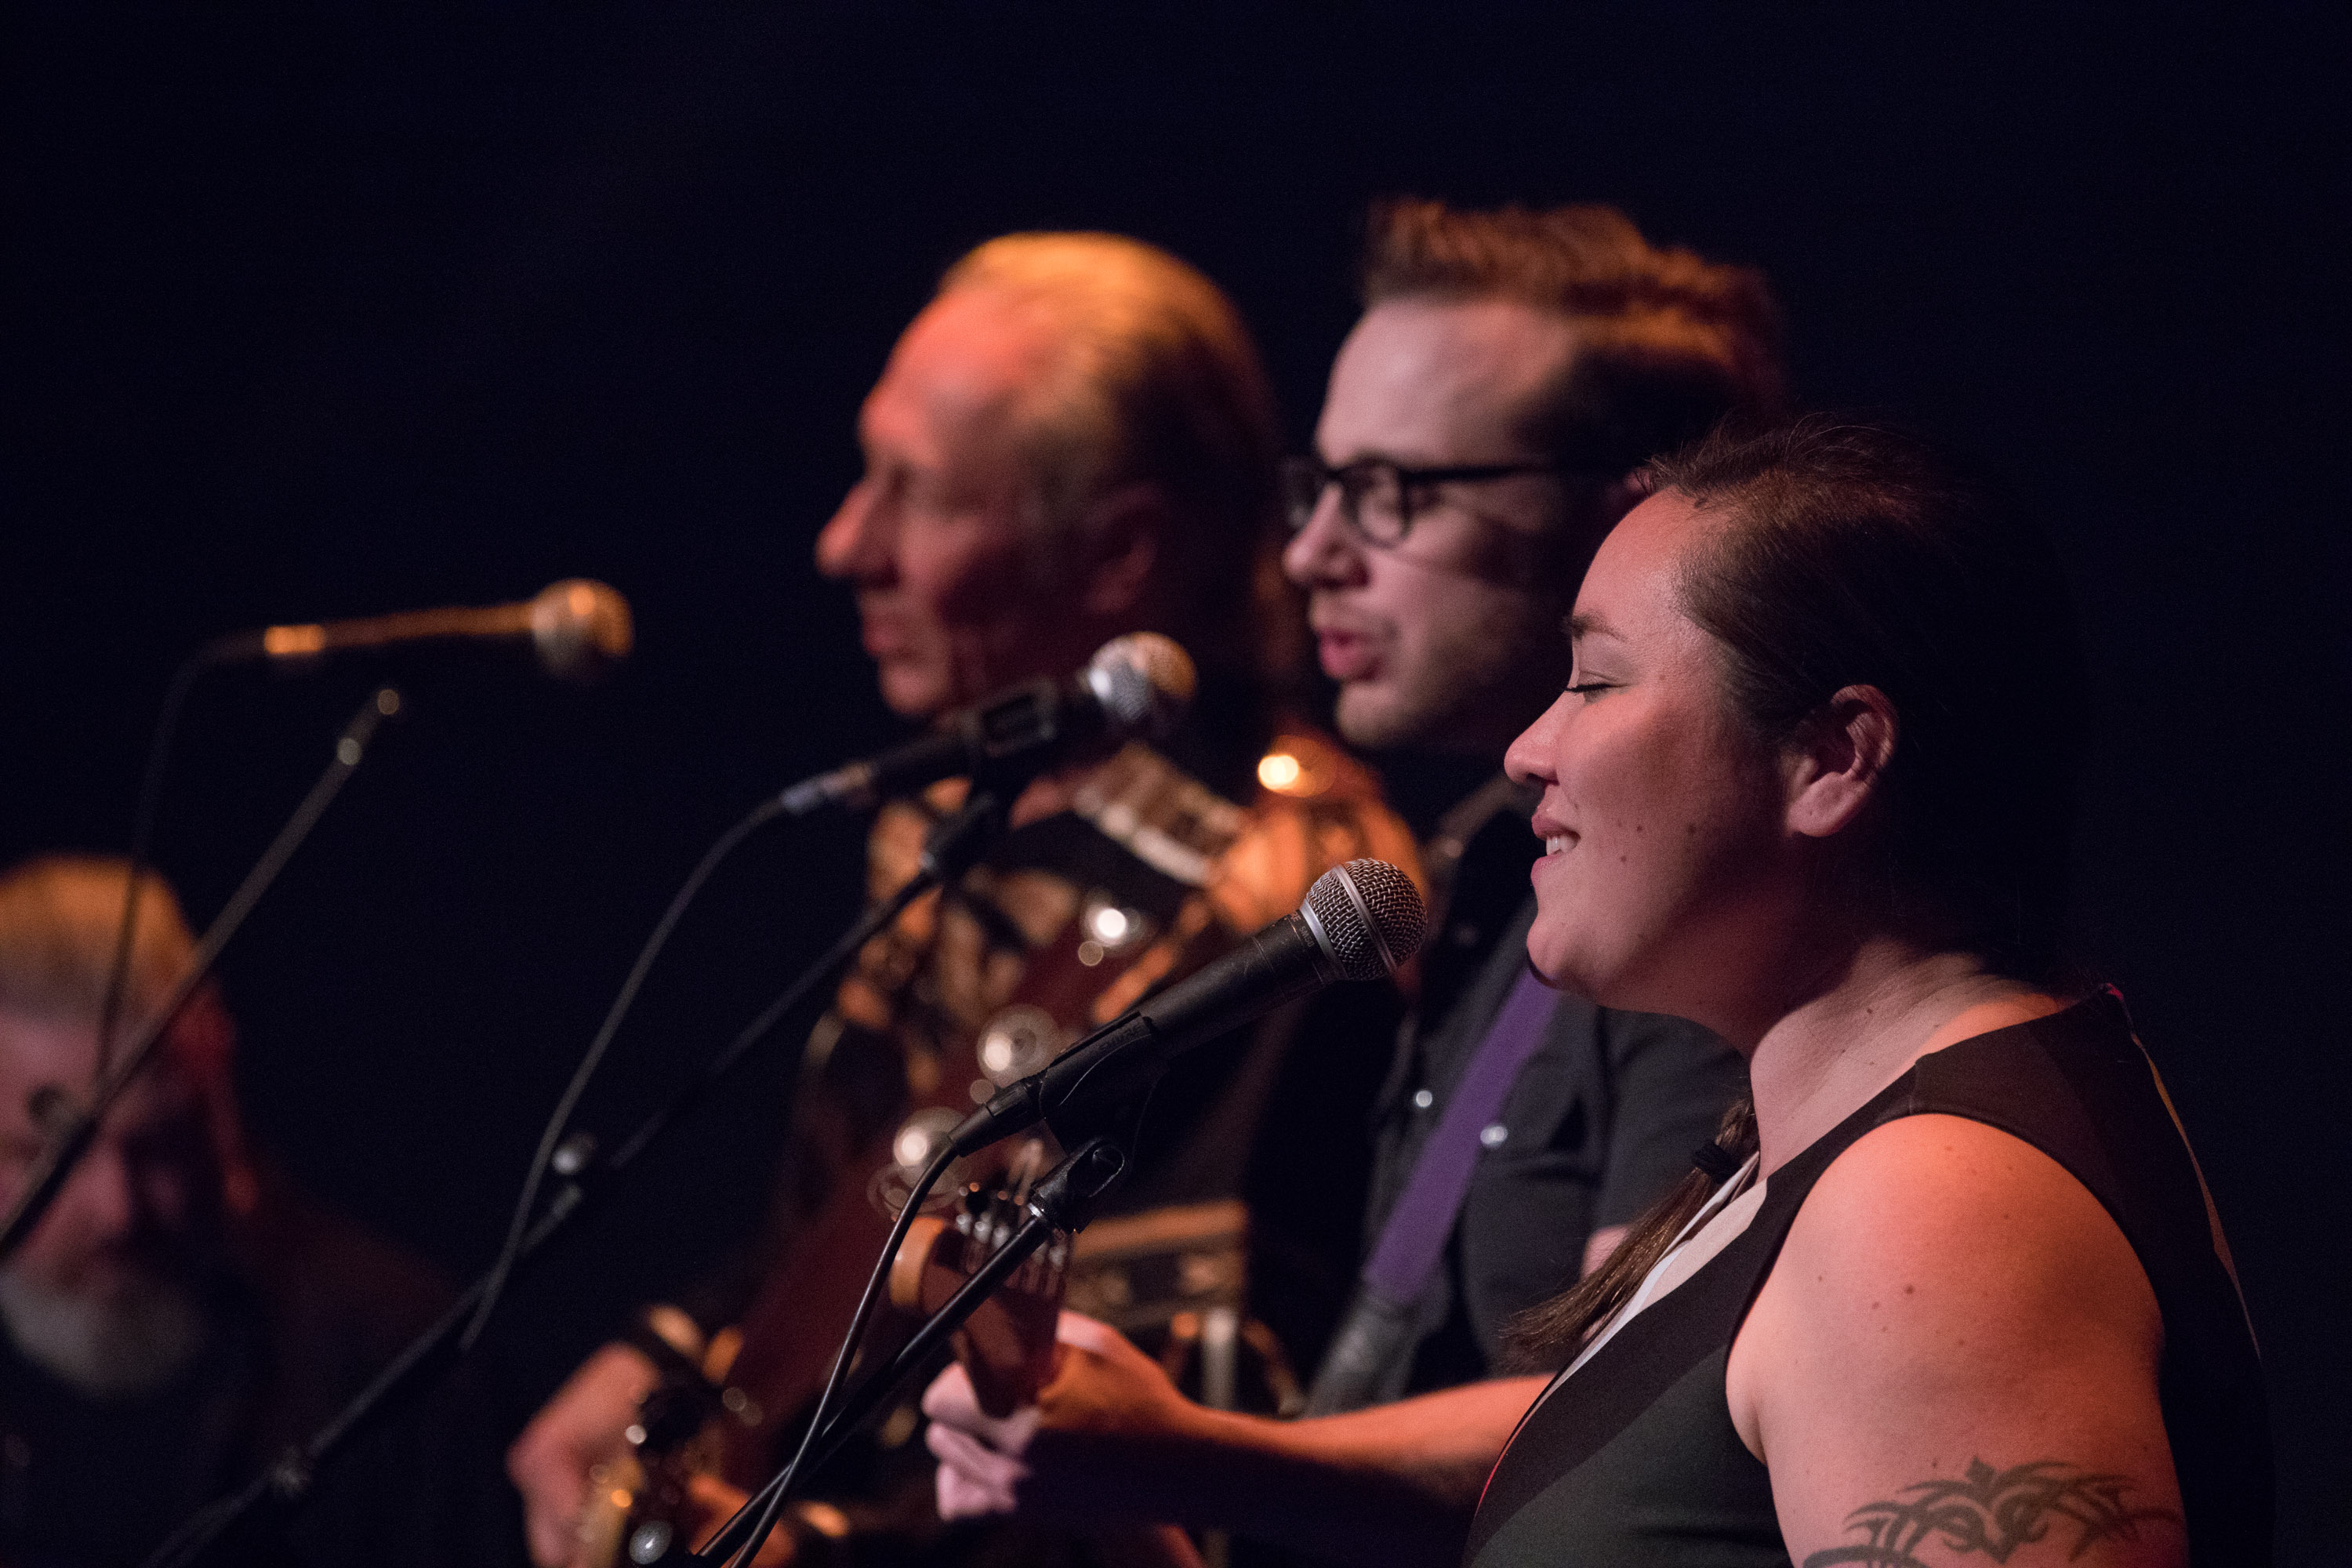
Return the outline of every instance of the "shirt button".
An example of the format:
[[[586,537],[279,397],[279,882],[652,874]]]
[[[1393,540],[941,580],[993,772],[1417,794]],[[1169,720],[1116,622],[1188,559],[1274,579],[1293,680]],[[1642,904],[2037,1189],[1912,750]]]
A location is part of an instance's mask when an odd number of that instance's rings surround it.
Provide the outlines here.
[[[1504,1124],[1498,1122],[1488,1125],[1480,1131],[1479,1140],[1483,1147],[1491,1150],[1497,1148],[1505,1142],[1507,1137],[1507,1129]]]
[[[1433,1091],[1427,1088],[1423,1088],[1415,1091],[1412,1098],[1412,1104],[1416,1110],[1426,1110],[1433,1105],[1434,1100]]]

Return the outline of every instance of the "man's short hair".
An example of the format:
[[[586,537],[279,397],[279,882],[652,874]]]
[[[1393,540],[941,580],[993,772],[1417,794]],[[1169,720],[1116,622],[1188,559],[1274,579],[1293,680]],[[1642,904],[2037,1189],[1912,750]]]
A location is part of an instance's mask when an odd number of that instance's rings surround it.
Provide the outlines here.
[[[118,944],[129,864],[117,857],[56,854],[31,858],[0,875],[0,1009],[55,1022],[94,1024],[100,1019]],[[194,942],[176,896],[152,870],[142,874],[136,924],[113,1033],[118,1046],[163,1003],[193,962]],[[207,1092],[226,1092],[233,1033],[216,996],[207,984],[184,1007],[164,1043],[169,1055]]]
[[[1762,275],[1750,268],[1711,262],[1685,248],[1654,247],[1623,214],[1604,205],[1465,211],[1432,200],[1404,199],[1380,204],[1372,211],[1362,279],[1366,307],[1401,299],[1507,299],[1567,317],[1578,328],[1578,346],[1564,379],[1521,436],[1566,466],[1621,475],[1707,432],[1730,414],[1766,418],[1779,412],[1786,395],[1780,314]]]
[[[1202,645],[1192,651],[1213,662],[1223,648],[1260,648],[1266,592],[1278,593],[1276,468],[1282,441],[1271,389],[1247,328],[1224,294],[1201,272],[1162,249],[1131,238],[1104,233],[1021,233],[989,240],[956,262],[941,279],[940,295],[978,289],[1050,317],[1055,326],[1051,368],[1029,392],[1021,419],[1041,542],[1049,550],[1077,527],[1093,502],[1127,484],[1154,486],[1176,516],[1162,582],[1174,589],[1186,624],[1171,629]]]

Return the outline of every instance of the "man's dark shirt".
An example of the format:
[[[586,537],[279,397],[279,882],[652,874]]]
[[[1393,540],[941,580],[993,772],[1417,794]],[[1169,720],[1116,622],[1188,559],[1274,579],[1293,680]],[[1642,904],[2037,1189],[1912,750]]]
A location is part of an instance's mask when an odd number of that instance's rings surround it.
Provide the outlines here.
[[[256,1215],[236,1226],[234,1263],[208,1291],[209,1334],[188,1365],[158,1389],[116,1400],[91,1399],[25,1358],[0,1331],[0,1563],[10,1568],[100,1568],[142,1563],[193,1510],[248,1481],[289,1446],[310,1436],[438,1312],[448,1295],[415,1265],[273,1181]],[[499,1471],[497,1436],[464,1383],[446,1383],[357,1442],[325,1470],[290,1531],[291,1554],[273,1543],[227,1543],[214,1562],[381,1565],[384,1568],[513,1564],[523,1561],[519,1509]]]
[[[1417,1342],[1410,1360],[1391,1365],[1375,1391],[1383,1400],[1475,1380],[1503,1370],[1503,1332],[1510,1318],[1574,1282],[1591,1231],[1633,1221],[1688,1167],[1691,1152],[1713,1135],[1723,1109],[1746,1088],[1744,1064],[1713,1035],[1680,1019],[1611,1011],[1562,994],[1542,1044],[1520,1072],[1494,1124],[1435,1277],[1415,1307]],[[1375,1152],[1363,1236],[1367,1250],[1376,1242],[1465,1068],[1525,964],[1525,940],[1536,910],[1526,876],[1540,847],[1528,830],[1524,803],[1497,792],[1492,815],[1465,827],[1443,916],[1423,950],[1423,989],[1373,1111]]]

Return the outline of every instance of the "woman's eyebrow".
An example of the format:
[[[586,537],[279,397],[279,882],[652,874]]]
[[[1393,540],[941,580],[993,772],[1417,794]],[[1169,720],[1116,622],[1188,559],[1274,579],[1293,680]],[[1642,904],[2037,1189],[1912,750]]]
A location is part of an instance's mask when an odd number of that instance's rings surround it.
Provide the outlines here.
[[[1567,616],[1562,623],[1563,630],[1572,642],[1591,636],[1615,636],[1614,631],[1606,621],[1595,613],[1588,611],[1576,611]]]

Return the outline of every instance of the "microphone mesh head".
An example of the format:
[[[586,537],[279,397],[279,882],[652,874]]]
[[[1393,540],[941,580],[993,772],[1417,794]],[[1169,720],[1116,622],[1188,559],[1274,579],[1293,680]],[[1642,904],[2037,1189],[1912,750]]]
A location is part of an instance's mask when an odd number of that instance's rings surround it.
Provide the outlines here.
[[[583,679],[594,677],[626,657],[634,644],[633,624],[627,602],[617,591],[600,582],[583,579],[560,581],[543,590],[530,602],[530,628],[539,658],[550,673],[565,679]]]
[[[1396,867],[1377,859],[1358,858],[1328,870],[1311,887],[1305,903],[1335,963],[1348,980],[1370,980],[1389,973],[1418,951],[1423,939],[1425,916],[1421,899],[1412,880]]]
[[[1087,679],[1114,727],[1152,739],[1164,739],[1182,718],[1192,700],[1196,681],[1193,663],[1182,647],[1171,639],[1155,633],[1132,633],[1114,639],[1099,648],[1087,666]]]

